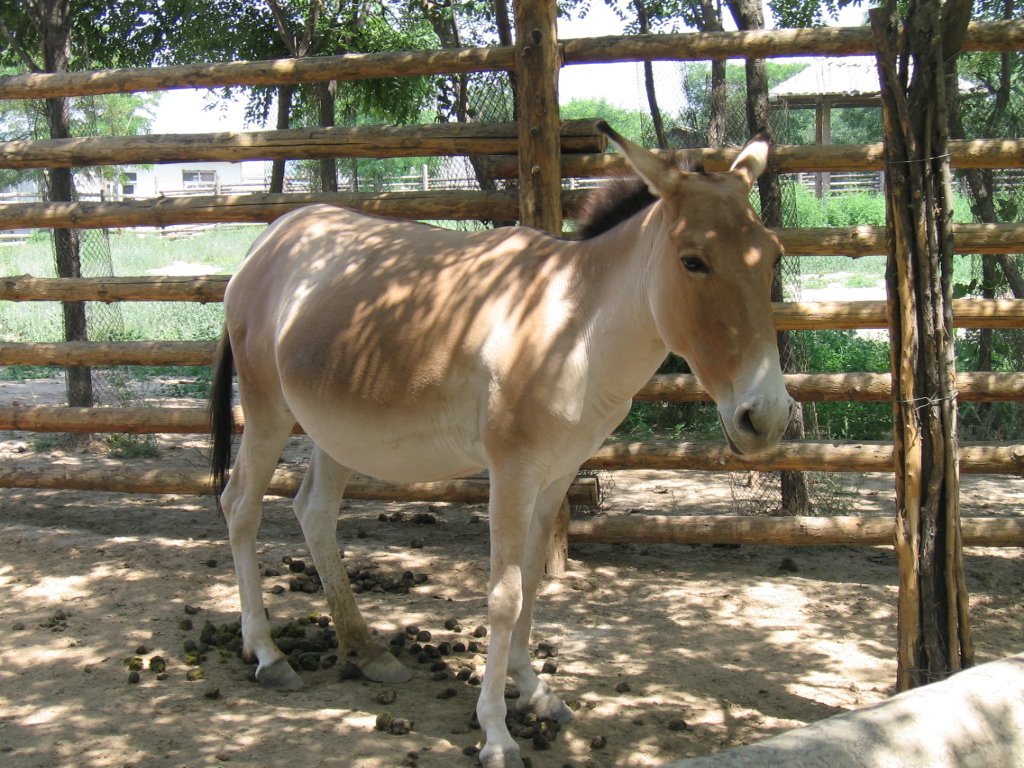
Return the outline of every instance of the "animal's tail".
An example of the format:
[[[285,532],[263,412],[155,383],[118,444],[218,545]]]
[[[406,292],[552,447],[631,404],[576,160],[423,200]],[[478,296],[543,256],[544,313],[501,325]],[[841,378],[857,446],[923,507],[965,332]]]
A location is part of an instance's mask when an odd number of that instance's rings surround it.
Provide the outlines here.
[[[212,441],[210,457],[212,474],[214,479],[219,508],[219,496],[226,484],[231,459],[232,441],[235,425],[232,406],[233,384],[233,354],[229,337],[225,327],[215,356],[213,378],[209,403],[209,418],[211,427]]]

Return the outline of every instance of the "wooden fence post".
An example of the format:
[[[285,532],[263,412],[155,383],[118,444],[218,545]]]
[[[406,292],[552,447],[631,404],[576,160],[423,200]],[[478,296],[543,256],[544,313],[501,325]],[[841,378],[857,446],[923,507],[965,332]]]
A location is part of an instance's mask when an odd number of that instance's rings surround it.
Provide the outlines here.
[[[943,3],[939,0],[911,0],[901,33],[894,0],[887,0],[886,6],[870,11],[881,84],[886,151],[888,264],[886,275],[890,324],[897,520],[894,544],[899,561],[898,640],[897,686],[900,691],[942,679],[974,662],[963,567],[959,491],[955,361],[952,314],[952,207],[945,90],[943,35]]]
[[[557,235],[562,232],[560,150],[559,139],[560,123],[558,97],[558,75],[561,59],[556,30],[556,5],[554,0],[516,0],[514,7],[516,34],[517,85],[519,137],[520,221],[523,225],[533,226]]]

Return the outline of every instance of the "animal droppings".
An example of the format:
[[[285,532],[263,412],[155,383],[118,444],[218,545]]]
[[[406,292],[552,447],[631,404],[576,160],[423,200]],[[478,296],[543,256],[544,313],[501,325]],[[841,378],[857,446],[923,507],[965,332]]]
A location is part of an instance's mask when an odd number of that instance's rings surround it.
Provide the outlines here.
[[[184,613],[188,615],[195,615],[199,613],[201,609],[187,604],[184,607]]]
[[[166,671],[166,662],[164,658],[160,656],[153,656],[149,662],[149,669],[158,674]]]
[[[128,683],[132,684],[136,684],[140,682],[140,676],[139,672],[135,671],[131,671],[128,676]]]
[[[559,652],[557,646],[546,642],[539,642],[534,654],[536,658],[541,659],[548,659],[546,658],[557,656]]]
[[[688,730],[689,726],[684,720],[680,719],[672,719],[668,724],[668,729],[674,731],[683,731]]]
[[[414,727],[414,722],[401,718],[393,718],[388,729],[392,735],[404,735],[409,733]]]
[[[452,652],[458,654],[466,652],[467,648],[466,644],[460,641],[456,641],[451,647]]]
[[[414,538],[410,543],[410,547],[414,549],[419,549],[424,547],[424,543],[423,539],[419,538]]]
[[[626,681],[621,681],[616,685],[615,690],[620,693],[627,693],[631,691],[631,685]]]
[[[473,631],[473,636],[477,638],[481,638],[487,636],[487,628],[482,625],[478,625]]]
[[[799,571],[799,567],[793,558],[785,558],[780,562],[779,569],[788,572],[795,572]]]
[[[135,650],[135,654],[140,655],[145,655],[150,652],[147,646],[143,645],[138,645]]]
[[[379,731],[388,731],[393,720],[391,714],[387,712],[384,712],[377,715],[375,723],[375,729]]]
[[[417,625],[408,625],[405,630],[408,635],[415,636],[419,634],[420,630]]]
[[[481,751],[478,747],[474,745],[468,745],[463,748],[462,752],[465,756],[470,757],[474,757]]]
[[[552,674],[557,673],[558,667],[557,662],[550,660],[546,660],[542,667],[541,673]]]
[[[193,623],[190,618],[186,618],[179,621],[179,629],[183,631],[189,631],[193,629]]]
[[[435,697],[442,700],[452,698],[457,695],[457,689],[449,687],[443,691]]]
[[[131,671],[140,671],[143,667],[143,660],[136,656],[124,658],[123,664]]]
[[[204,561],[204,565],[210,568],[215,568],[218,564],[218,560],[210,558]]]
[[[393,704],[397,697],[396,691],[392,689],[386,689],[381,691],[374,697],[376,702],[386,705]]]
[[[306,566],[304,561],[297,559],[291,559],[288,564],[289,566],[289,570],[293,573],[302,573],[306,570]]]
[[[596,750],[604,749],[607,744],[607,739],[602,734],[591,739],[590,745],[591,749]]]
[[[219,687],[211,687],[206,689],[204,693],[204,698],[213,700],[220,698],[220,692]]]
[[[339,674],[339,678],[342,680],[354,680],[361,679],[363,676],[361,669],[355,664],[351,662],[346,662],[342,667]]]
[[[186,679],[191,682],[194,682],[203,679],[205,675],[204,670],[200,667],[195,667],[188,670],[186,674]]]
[[[429,524],[436,524],[437,520],[436,516],[430,513],[418,513],[413,516],[413,523],[420,525]]]

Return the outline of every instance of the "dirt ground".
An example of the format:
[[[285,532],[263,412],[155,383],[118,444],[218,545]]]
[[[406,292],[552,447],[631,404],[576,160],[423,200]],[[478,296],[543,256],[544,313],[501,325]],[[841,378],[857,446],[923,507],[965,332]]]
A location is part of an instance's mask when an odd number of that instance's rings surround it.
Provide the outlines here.
[[[393,687],[340,677],[344,658],[334,668],[301,673],[307,687],[292,693],[266,692],[248,680],[252,667],[215,647],[202,663],[203,680],[189,682],[184,641],[198,641],[204,622],[225,625],[237,619],[237,598],[226,531],[211,498],[0,489],[0,765],[10,768],[105,766],[332,766],[358,768],[473,766],[464,749],[477,744],[481,733],[469,727],[479,687],[454,675],[464,667],[483,672],[484,652],[449,655],[447,680],[404,650],[399,657],[413,672],[412,682]],[[556,672],[546,675],[555,692],[580,705],[575,718],[544,751],[523,739],[522,750],[534,768],[648,766],[751,742],[890,696],[894,677],[896,567],[889,547],[844,547],[571,545],[569,574],[543,583],[533,640],[557,646]],[[487,529],[484,505],[437,504],[434,524],[379,519],[382,513],[428,511],[427,503],[347,502],[338,528],[347,564],[398,576],[406,569],[429,577],[406,594],[367,592],[356,597],[368,620],[386,640],[410,625],[432,632],[432,643],[474,640],[472,629],[486,623]],[[1023,650],[1024,560],[1020,549],[971,548],[965,555],[978,660],[983,662]],[[601,476],[607,497],[599,514],[729,514],[732,494],[727,477],[699,472],[629,472]],[[265,577],[265,600],[275,624],[327,610],[320,594],[270,590],[290,577],[283,556],[310,560],[287,500],[267,501],[259,551]],[[963,511],[968,517],[1024,514],[1024,478],[964,477]],[[891,478],[867,475],[845,503],[849,514],[888,514],[893,510]],[[204,440],[165,436],[159,458],[133,461],[141,467],[205,467]],[[83,461],[82,454],[33,451],[26,435],[0,434],[0,460],[30,466]],[[376,717],[383,712],[414,722],[406,735],[375,730]],[[285,452],[284,465],[301,466],[308,446],[297,437]],[[26,399],[15,384],[0,386],[0,405]],[[125,660],[137,656],[145,666],[132,684]],[[155,655],[167,662],[165,680],[147,666]],[[443,627],[449,617],[460,620],[459,635]]]

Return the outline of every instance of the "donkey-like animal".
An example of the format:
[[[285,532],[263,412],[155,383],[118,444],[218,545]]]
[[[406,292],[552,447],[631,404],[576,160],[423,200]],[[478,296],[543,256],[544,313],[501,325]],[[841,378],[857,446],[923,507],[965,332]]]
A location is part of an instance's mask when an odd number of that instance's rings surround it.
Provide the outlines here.
[[[683,356],[717,403],[727,441],[737,453],[754,454],[775,446],[788,423],[792,403],[781,375],[770,296],[771,275],[782,248],[748,203],[748,192],[766,164],[768,136],[755,135],[727,173],[686,172],[620,136],[604,123],[599,123],[657,199],[597,237],[567,241],[524,226],[463,233],[324,205],[309,206],[281,217],[256,241],[225,295],[226,328],[219,349],[213,398],[214,470],[223,480],[230,457],[232,364],[236,365],[245,428],[233,470],[221,496],[240,589],[244,653],[258,658],[257,678],[266,688],[297,689],[301,681],[273,642],[263,607],[255,546],[264,492],[295,422],[301,424],[316,446],[294,505],[335,621],[341,652],[355,651],[358,665],[369,679],[397,684],[411,675],[370,632],[356,605],[338,551],[335,523],[351,471],[402,482],[434,481],[488,469],[490,481],[490,648],[476,712],[487,739],[479,758],[486,768],[522,766],[518,747],[506,728],[504,690],[507,673],[522,691],[516,707],[565,722],[572,713],[532,670],[528,652],[534,603],[556,512],[576,472],[628,412],[632,398],[671,351]]]

